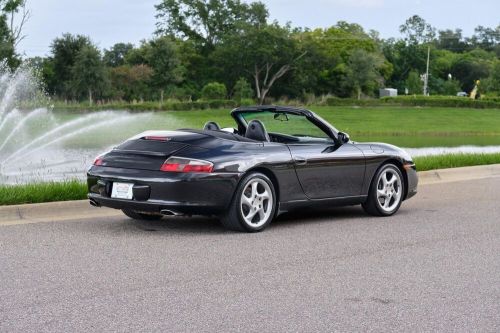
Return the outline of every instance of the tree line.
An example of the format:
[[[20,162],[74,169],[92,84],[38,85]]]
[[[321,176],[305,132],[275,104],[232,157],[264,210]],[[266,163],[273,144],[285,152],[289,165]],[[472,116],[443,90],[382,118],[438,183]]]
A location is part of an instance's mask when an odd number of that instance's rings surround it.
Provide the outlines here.
[[[367,31],[359,24],[340,21],[327,28],[315,29],[295,27],[270,21],[268,8],[261,2],[242,2],[238,0],[162,0],[156,7],[157,29],[153,39],[142,41],[140,45],[120,43],[102,51],[86,36],[65,34],[51,42],[50,56],[28,59],[39,71],[48,93],[61,100],[122,100],[126,101],[175,99],[179,100],[218,99],[256,99],[262,104],[269,98],[307,99],[311,96],[327,95],[360,98],[377,96],[379,87],[397,88],[400,94],[423,94],[422,74],[426,73],[427,53],[430,47],[429,92],[434,95],[455,95],[461,91],[470,92],[479,81],[480,94],[498,96],[500,92],[500,25],[495,28],[478,26],[472,36],[466,38],[460,29],[437,30],[422,18],[414,15],[400,25],[401,38],[382,39],[376,31]],[[17,13],[23,1],[0,1],[3,14],[0,18],[0,57],[6,60],[10,67],[18,66],[20,62],[8,23],[8,13]],[[11,6],[18,3],[17,9]]]

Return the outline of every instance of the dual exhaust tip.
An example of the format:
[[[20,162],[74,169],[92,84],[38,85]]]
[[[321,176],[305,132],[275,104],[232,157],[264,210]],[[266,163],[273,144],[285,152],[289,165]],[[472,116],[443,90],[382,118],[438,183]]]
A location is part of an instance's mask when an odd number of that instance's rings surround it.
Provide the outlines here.
[[[161,214],[167,216],[181,216],[185,214],[178,212],[168,209],[164,209],[160,211]],[[94,199],[89,199],[89,202],[91,206],[96,207],[101,207],[101,205]]]

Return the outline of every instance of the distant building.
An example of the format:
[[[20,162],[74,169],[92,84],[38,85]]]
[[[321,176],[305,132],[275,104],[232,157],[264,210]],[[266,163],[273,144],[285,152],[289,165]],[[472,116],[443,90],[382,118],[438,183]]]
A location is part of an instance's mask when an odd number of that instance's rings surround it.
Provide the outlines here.
[[[397,89],[391,88],[384,88],[379,90],[380,97],[396,97],[398,96],[398,92]]]

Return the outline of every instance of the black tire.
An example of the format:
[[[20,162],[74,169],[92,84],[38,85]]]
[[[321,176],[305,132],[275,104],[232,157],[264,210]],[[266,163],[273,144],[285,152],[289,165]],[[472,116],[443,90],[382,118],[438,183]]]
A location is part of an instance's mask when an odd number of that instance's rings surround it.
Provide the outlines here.
[[[277,198],[273,184],[267,176],[261,173],[253,172],[244,177],[240,182],[227,212],[220,219],[223,226],[229,230],[245,232],[256,232],[264,230],[271,222],[275,215],[277,203]],[[261,209],[265,217],[261,219],[259,217],[259,222],[253,224],[252,221],[248,222],[245,220],[249,215],[244,216],[243,213],[245,210],[242,203],[244,192],[246,197],[247,192],[245,190],[254,183],[258,183],[261,187],[260,190],[271,191],[270,200],[263,199]],[[259,199],[253,199],[258,204]],[[266,189],[265,186],[263,182],[268,185]],[[256,212],[254,216],[255,218],[258,214]]]
[[[398,167],[394,164],[388,163],[389,164],[382,165],[376,173],[371,182],[370,188],[366,202],[362,204],[362,206],[366,213],[375,216],[390,216],[395,214],[399,209],[403,200],[404,195],[405,191],[405,184],[402,173]],[[399,176],[399,196],[397,204],[394,200],[393,207],[384,208],[379,199],[378,191],[380,186],[381,176],[387,172],[391,174]],[[386,189],[382,186],[381,192]],[[393,199],[389,199],[390,202]]]
[[[149,213],[143,213],[132,210],[124,209],[121,211],[127,216],[135,220],[146,220],[150,221],[159,220],[163,218],[163,215],[159,214]]]

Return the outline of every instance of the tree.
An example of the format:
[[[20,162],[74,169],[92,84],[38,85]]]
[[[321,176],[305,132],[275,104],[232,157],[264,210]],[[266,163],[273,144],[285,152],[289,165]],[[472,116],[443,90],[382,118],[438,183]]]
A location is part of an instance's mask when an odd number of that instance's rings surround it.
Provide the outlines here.
[[[467,50],[469,46],[463,38],[461,29],[457,29],[453,30],[448,29],[446,30],[440,30],[438,33],[438,38],[436,42],[437,48],[446,50],[454,52],[458,52],[461,53]]]
[[[245,78],[241,77],[236,83],[234,86],[233,91],[233,98],[235,98],[239,103],[243,99],[249,99],[253,98],[254,94],[254,92],[249,83]]]
[[[456,96],[457,93],[461,91],[460,81],[453,79],[449,79],[445,81],[443,85],[443,90],[439,93],[446,95],[452,96]]]
[[[383,60],[378,56],[376,54],[370,53],[362,49],[358,49],[353,52],[349,59],[348,64],[349,66],[347,71],[346,82],[355,90],[358,100],[361,99],[362,92],[374,88],[376,84],[380,84],[382,81],[382,77],[378,70],[383,64]]]
[[[161,37],[149,42],[149,47],[146,47],[145,58],[146,62],[153,70],[153,74],[151,78],[151,85],[160,91],[160,100],[162,104],[165,90],[176,84],[180,83],[183,79],[184,69],[181,64],[179,52],[176,44],[168,37]]]
[[[23,28],[28,19],[29,19],[30,13],[26,8],[26,0],[0,0],[0,60],[6,61],[7,65],[11,68],[17,67],[21,62],[15,50],[19,42],[24,39]]]
[[[216,82],[212,82],[205,85],[202,90],[202,97],[207,100],[224,99],[226,98],[227,94],[227,90],[225,85],[221,83]]]
[[[139,65],[125,65],[111,68],[110,75],[113,91],[113,95],[115,98],[124,99],[128,101],[136,99],[143,100],[150,97],[150,89],[149,87],[151,78],[153,74],[153,70],[148,65],[143,64]]]
[[[247,26],[241,30],[225,37],[221,45],[214,52],[213,57],[216,67],[224,70],[221,76],[229,83],[228,86],[233,86],[240,77],[251,77],[253,82],[259,103],[263,104],[267,95],[276,82],[292,70],[297,61],[305,55],[298,47],[298,44],[289,26],[282,27],[275,23],[273,24],[259,27]]]
[[[418,15],[414,15],[406,20],[404,24],[400,26],[400,32],[405,35],[405,41],[409,44],[419,44],[428,43],[432,41],[435,37],[435,29],[422,18]]]
[[[491,92],[500,95],[500,60],[496,61],[492,68],[491,73],[491,74],[488,79],[484,82],[485,89],[487,92]]]
[[[470,40],[473,45],[488,51],[492,51],[500,42],[500,25],[495,29],[479,25],[479,26],[475,28],[475,32],[473,36]]]
[[[54,80],[54,92],[61,97],[66,98],[73,96],[73,87],[71,86],[72,76],[72,69],[75,63],[77,55],[85,47],[92,47],[91,40],[87,37],[79,35],[64,34],[61,38],[56,38],[51,45],[51,49],[53,62]]]
[[[74,64],[71,70],[71,85],[75,96],[81,96],[86,93],[88,96],[89,104],[92,105],[94,96],[99,91],[101,94],[104,89],[107,80],[105,68],[102,62],[99,50],[93,46],[83,46],[76,56]]]
[[[265,24],[269,15],[267,9],[263,3],[259,2],[244,3],[239,0],[163,0],[160,4],[156,5],[157,15],[157,33],[171,35],[182,38],[192,39],[204,46],[212,47],[220,42],[221,38],[226,34],[235,30],[241,22],[257,26]]]
[[[125,64],[125,58],[128,53],[134,48],[133,44],[129,43],[117,43],[108,50],[105,49],[104,52],[103,60],[106,65],[110,67],[116,67],[121,66]]]
[[[482,57],[487,55],[486,51],[477,52],[481,50],[477,50],[474,52],[470,52],[465,54],[456,61],[452,66],[451,73],[454,77],[460,81],[463,91],[468,92],[472,91],[476,81],[484,79],[488,77],[490,73],[490,61]]]
[[[406,87],[408,90],[409,94],[422,94],[423,92],[423,86],[422,81],[417,71],[411,71],[408,76],[406,80]]]
[[[341,21],[334,26],[324,29],[317,29],[310,31],[299,32],[296,37],[300,45],[302,52],[306,52],[305,56],[301,58],[290,78],[289,84],[294,86],[295,93],[303,92],[307,90],[315,94],[327,94],[332,93],[337,96],[346,97],[351,94],[351,88],[341,84],[345,79],[347,67],[347,63],[351,54],[357,49],[363,49],[369,52],[377,52],[378,47],[376,41],[357,24],[351,24]]]

